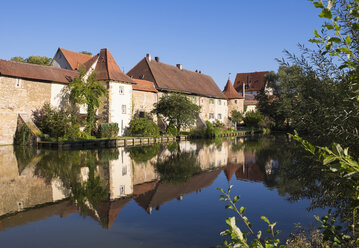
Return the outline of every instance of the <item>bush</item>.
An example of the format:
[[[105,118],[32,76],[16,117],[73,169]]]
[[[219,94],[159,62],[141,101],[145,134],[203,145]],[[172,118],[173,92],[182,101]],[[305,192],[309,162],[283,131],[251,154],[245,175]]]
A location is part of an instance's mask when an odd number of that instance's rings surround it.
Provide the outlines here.
[[[75,139],[81,136],[80,129],[80,125],[78,121],[77,116],[73,111],[62,109],[53,108],[50,104],[45,104],[42,108],[37,110],[33,112],[33,120],[36,126],[41,130],[43,134],[46,134],[50,136],[50,138],[55,138],[58,140],[59,138],[70,139]]]
[[[97,135],[98,138],[106,138],[117,137],[119,132],[119,130],[118,123],[101,123],[98,128]]]
[[[223,123],[219,120],[217,118],[213,124],[213,127],[219,127],[220,128],[225,126],[224,123]]]
[[[243,119],[244,122],[246,126],[251,127],[258,127],[263,125],[264,123],[264,119],[262,115],[259,111],[250,111],[246,113],[244,118]]]
[[[176,127],[175,129],[175,127],[172,123],[168,126],[167,130],[167,134],[170,136],[176,136],[178,135],[178,131]]]
[[[146,118],[142,118],[136,117],[130,121],[129,128],[129,132],[131,135],[146,136],[152,136],[156,137],[159,136],[159,129],[157,125],[152,121]]]

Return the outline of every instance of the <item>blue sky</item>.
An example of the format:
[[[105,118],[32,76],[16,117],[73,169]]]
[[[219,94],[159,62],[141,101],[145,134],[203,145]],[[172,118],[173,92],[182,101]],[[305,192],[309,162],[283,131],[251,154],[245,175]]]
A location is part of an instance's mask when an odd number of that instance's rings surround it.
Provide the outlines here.
[[[96,1],[20,1],[14,0],[1,2],[0,17],[0,59],[8,59],[17,56],[39,55],[53,57],[58,47],[76,51],[88,50],[95,54],[102,48],[109,48],[120,67],[127,72],[148,53],[160,57],[160,61],[173,65],[181,63],[185,69],[194,70],[198,69],[212,76],[222,90],[230,72],[233,82],[236,73],[269,70],[277,70],[278,64],[274,59],[282,57],[284,49],[298,53],[297,43],[308,44],[307,40],[313,37],[313,28],[320,28],[319,10],[314,8],[308,0],[174,0],[110,1],[106,0]]]

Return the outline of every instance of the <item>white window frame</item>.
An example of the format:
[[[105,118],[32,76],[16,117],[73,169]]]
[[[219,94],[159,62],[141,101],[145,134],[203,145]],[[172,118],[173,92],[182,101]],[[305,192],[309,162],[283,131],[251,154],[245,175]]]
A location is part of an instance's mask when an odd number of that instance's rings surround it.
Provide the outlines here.
[[[218,119],[222,120],[220,119],[222,119],[222,114],[220,113],[217,114]]]
[[[122,114],[126,114],[127,113],[126,109],[126,105],[122,105]]]

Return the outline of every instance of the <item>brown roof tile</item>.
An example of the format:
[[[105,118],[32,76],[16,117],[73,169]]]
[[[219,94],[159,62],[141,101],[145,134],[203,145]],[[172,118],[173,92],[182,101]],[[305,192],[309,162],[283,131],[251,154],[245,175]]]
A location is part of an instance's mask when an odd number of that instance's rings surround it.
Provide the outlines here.
[[[180,92],[200,95],[205,96],[225,99],[226,98],[212,78],[210,76],[200,73],[191,71],[184,69],[180,69],[176,66],[169,65],[155,60],[150,61],[146,58],[144,58],[133,68],[126,74],[135,78],[143,79],[154,82],[158,90],[171,91],[176,91]]]
[[[59,51],[61,51],[67,61],[72,69],[73,70],[77,69],[87,61],[91,59],[93,57],[90,55],[84,54],[77,52],[68,50],[63,48],[59,48]]]
[[[114,59],[112,55],[106,47],[105,49],[101,49],[98,60],[95,70],[95,72],[97,76],[97,80],[109,80],[118,81],[122,82],[135,83],[130,77],[123,73]]]
[[[36,80],[52,82],[67,83],[71,82],[73,78],[79,76],[79,72],[48,66],[25,63],[9,61],[4,60],[0,60],[0,75],[29,79]]]
[[[153,82],[145,80],[135,79],[132,80],[137,84],[133,84],[132,86],[133,90],[144,91],[153,92],[157,93],[158,92],[154,86]]]
[[[237,73],[234,83],[234,87],[238,92],[242,92],[243,88],[243,83],[245,83],[247,88],[246,87],[246,91],[258,91],[264,88],[265,86],[265,75],[269,72],[267,71],[261,71],[261,72],[241,73]]]
[[[244,97],[238,93],[233,86],[229,78],[227,82],[227,83],[223,91],[224,95],[228,98],[226,99],[241,99]]]
[[[244,100],[244,105],[257,105],[258,103],[258,101],[256,100]]]

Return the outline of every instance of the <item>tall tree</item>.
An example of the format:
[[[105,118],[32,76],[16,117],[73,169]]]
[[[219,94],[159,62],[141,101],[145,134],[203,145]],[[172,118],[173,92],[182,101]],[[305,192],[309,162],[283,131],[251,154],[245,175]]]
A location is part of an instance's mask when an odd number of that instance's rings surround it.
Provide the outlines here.
[[[48,57],[44,56],[30,56],[27,58],[25,58],[19,56],[11,58],[11,61],[20,62],[35,64],[42,65],[51,65],[52,61],[52,59]]]
[[[101,102],[101,97],[107,95],[107,90],[100,82],[96,80],[96,75],[93,71],[86,79],[85,75],[86,73],[84,69],[80,67],[80,73],[79,77],[74,78],[72,82],[69,84],[70,92],[70,101],[74,104],[86,104],[87,108],[87,113],[86,126],[85,130],[89,135],[93,131],[95,124],[95,110],[100,106]]]
[[[187,97],[181,94],[177,93],[173,93],[171,94],[167,94],[162,96],[159,102],[154,104],[154,109],[152,112],[163,117],[165,121],[173,124],[177,128],[178,132],[182,129],[181,128],[189,127],[194,124],[199,114],[201,107],[197,105],[192,103]]]

